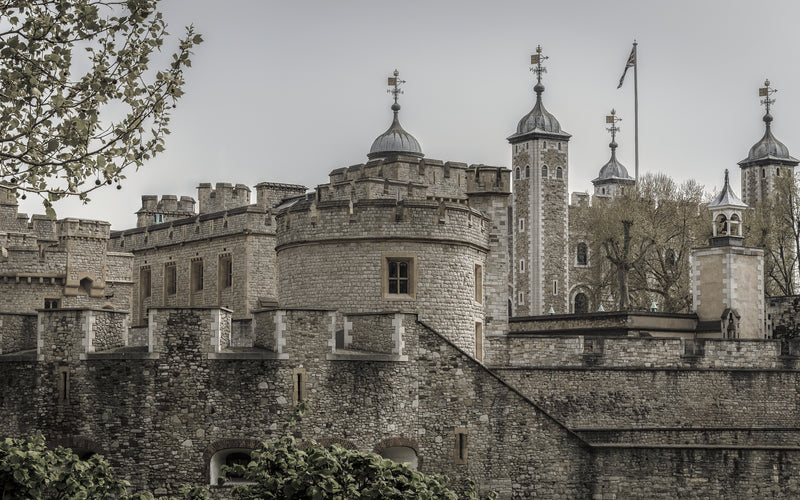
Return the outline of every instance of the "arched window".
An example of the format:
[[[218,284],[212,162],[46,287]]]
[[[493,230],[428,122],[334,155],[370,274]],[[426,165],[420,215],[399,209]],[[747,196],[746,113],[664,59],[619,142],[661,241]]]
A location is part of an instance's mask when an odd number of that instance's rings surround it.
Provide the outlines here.
[[[90,278],[86,277],[82,279],[81,279],[79,283],[79,286],[82,291],[88,295],[89,295],[92,287],[93,282]]]
[[[543,141],[542,144],[542,149],[546,149],[547,148],[547,144],[546,141]]]
[[[601,194],[605,195],[606,193],[606,192],[605,188],[601,188]]]
[[[729,222],[729,231],[730,235],[735,236],[741,236],[741,228],[739,215],[735,213],[731,215]]]
[[[517,167],[515,172],[515,176],[518,181],[520,178],[520,173],[521,171],[519,167]]]
[[[582,242],[577,244],[576,259],[576,263],[580,266],[584,266],[588,265],[588,249],[585,243]]]
[[[526,178],[530,178],[530,166],[528,165],[526,165],[525,174]]]
[[[541,168],[541,175],[543,179],[546,179],[548,176],[548,167],[545,165],[544,164]]]
[[[589,305],[587,296],[581,292],[575,295],[574,300],[574,313],[581,314],[588,313],[588,309]]]
[[[416,470],[418,465],[418,459],[416,451],[413,448],[405,446],[393,446],[382,449],[380,453],[381,457],[391,460],[398,463],[404,463],[408,465],[413,469]]]
[[[723,214],[719,214],[716,219],[714,229],[715,236],[726,236],[728,233],[728,225],[726,216]]]
[[[766,169],[764,168],[762,168],[762,178],[766,178]]]
[[[556,178],[559,179],[563,179],[563,170],[561,167],[557,167],[556,172]]]
[[[776,169],[776,176],[780,176],[780,169],[778,166]]]
[[[229,482],[243,482],[243,478],[239,475],[235,475],[231,473],[223,476],[221,472],[222,465],[229,466],[240,465],[247,466],[251,459],[251,450],[238,448],[226,449],[217,452],[211,457],[210,464],[210,485],[217,485]]]

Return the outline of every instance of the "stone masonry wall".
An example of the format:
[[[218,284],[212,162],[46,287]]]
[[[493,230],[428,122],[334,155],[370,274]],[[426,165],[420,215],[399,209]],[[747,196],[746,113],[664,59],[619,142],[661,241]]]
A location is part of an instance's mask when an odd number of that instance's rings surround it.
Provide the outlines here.
[[[33,349],[36,347],[36,338],[37,318],[35,314],[10,314],[0,313],[0,355],[26,350]]]

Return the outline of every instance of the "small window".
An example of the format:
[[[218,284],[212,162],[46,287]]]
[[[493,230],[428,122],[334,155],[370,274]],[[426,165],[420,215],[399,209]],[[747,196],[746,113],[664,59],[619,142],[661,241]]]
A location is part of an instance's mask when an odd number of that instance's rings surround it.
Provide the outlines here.
[[[296,405],[307,399],[307,374],[304,368],[295,368],[293,371],[293,403]]]
[[[525,300],[525,296],[524,292],[519,292],[518,295],[518,305],[523,305]]]
[[[557,167],[556,172],[556,178],[559,179],[563,179],[563,170],[561,167]]]
[[[482,323],[476,321],[475,326],[475,359],[480,362],[484,361],[483,360],[483,342]]]
[[[558,293],[558,282],[557,280],[553,280],[552,285],[553,283],[553,295],[557,295]]]
[[[220,289],[226,289],[232,287],[232,259],[230,254],[224,254],[219,257],[219,265],[218,269],[219,277],[219,283]]]
[[[766,178],[766,169],[764,168],[762,168],[762,178]]]
[[[542,141],[542,149],[546,149],[547,147],[547,143],[546,141]]]
[[[557,143],[557,147],[559,151],[562,149],[562,145],[559,141],[559,143]]]
[[[177,270],[175,262],[169,262],[165,264],[164,271],[164,283],[165,295],[175,295],[177,290]]]
[[[477,302],[482,303],[482,298],[483,294],[482,289],[482,266],[479,264],[475,264],[474,269],[474,290],[475,294],[474,299]]]
[[[455,441],[454,460],[455,464],[466,464],[468,459],[468,435],[467,430],[463,428],[460,428],[455,430]]]
[[[57,371],[58,395],[58,402],[63,404],[69,402],[70,389],[70,373],[68,367],[59,367]]]
[[[193,259],[191,263],[191,288],[192,292],[202,291],[204,286],[203,265],[203,260],[200,258],[196,259]]]
[[[526,178],[530,178],[530,166],[526,164],[525,173]]]
[[[153,219],[156,224],[165,222],[164,221],[164,217],[163,214],[157,213],[156,212]]]
[[[588,265],[588,248],[585,243],[581,242],[582,243],[578,243],[576,253],[576,264],[579,266],[584,266]]]
[[[144,299],[151,297],[152,292],[151,287],[151,270],[149,266],[145,266],[140,269],[140,290],[141,298]]]
[[[601,194],[605,195],[606,194],[606,190],[605,188],[601,188]]]
[[[518,222],[519,232],[524,232],[525,228],[525,219],[520,218]]]
[[[542,179],[546,179],[548,176],[548,167],[545,165],[544,164],[541,168],[541,175]]]
[[[780,176],[780,169],[778,166],[776,169],[776,176]]]
[[[520,272],[524,272],[525,270],[525,260],[520,260],[519,263],[519,268]]]
[[[60,299],[58,298],[45,298],[44,301],[44,309],[56,309],[60,308]]]
[[[521,171],[519,167],[517,167],[515,171],[515,176],[518,181],[520,178],[520,173]]]

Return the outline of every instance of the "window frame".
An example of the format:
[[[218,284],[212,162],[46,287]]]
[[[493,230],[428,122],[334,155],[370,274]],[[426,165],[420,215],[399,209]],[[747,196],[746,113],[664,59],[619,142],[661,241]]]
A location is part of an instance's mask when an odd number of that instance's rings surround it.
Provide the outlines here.
[[[164,264],[164,296],[167,297],[177,295],[177,265],[175,261],[169,261]]]
[[[418,271],[417,264],[417,256],[413,253],[392,253],[386,252],[382,254],[381,267],[382,296],[383,300],[415,300],[417,289],[417,275]],[[407,293],[390,293],[390,269],[392,263],[405,263],[407,266],[407,278],[393,278],[396,279],[407,279]]]
[[[195,257],[191,259],[190,274],[190,289],[191,293],[201,293],[204,289],[204,263],[202,257]]]

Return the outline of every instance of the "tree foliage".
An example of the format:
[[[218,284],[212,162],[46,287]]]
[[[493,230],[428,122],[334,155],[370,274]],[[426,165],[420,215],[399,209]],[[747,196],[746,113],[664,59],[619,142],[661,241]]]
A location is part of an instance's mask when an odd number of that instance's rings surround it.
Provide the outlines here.
[[[800,186],[794,176],[786,175],[775,179],[774,190],[770,196],[756,204],[754,213],[745,219],[746,244],[763,248],[765,255],[764,269],[765,291],[768,296],[792,295],[796,293],[796,281],[798,270],[798,254],[796,249],[800,247]]]
[[[640,177],[636,187],[612,199],[597,199],[591,210],[585,211],[584,230],[595,247],[592,253],[602,258],[592,260],[591,285],[601,302],[611,297],[619,310],[646,310],[654,300],[664,312],[686,312],[692,308],[690,281],[690,258],[691,248],[704,245],[710,233],[710,216],[702,205],[703,187],[691,179],[679,185],[665,174],[646,174]]]
[[[183,91],[183,70],[189,66],[192,47],[203,40],[190,26],[162,70],[151,68],[168,35],[162,15],[157,9],[159,0],[4,0],[0,25],[0,181],[13,185],[23,198],[29,193],[39,194],[52,217],[52,202],[72,194],[87,202],[90,191],[116,182],[118,189],[127,167],[138,167],[163,149],[171,111]]]
[[[53,449],[46,448],[43,436],[21,439],[7,438],[0,442],[0,499],[46,499],[59,500],[109,498],[125,498],[128,482],[115,478],[109,465],[102,457],[93,456],[83,461],[70,449],[60,447]]]
[[[358,499],[406,499],[455,500],[460,497],[448,486],[449,481],[446,476],[420,473],[409,466],[385,459],[376,454],[347,449],[337,444],[325,447],[313,441],[299,441],[289,432],[307,410],[306,404],[301,404],[288,422],[284,425],[285,435],[276,441],[262,444],[261,448],[253,451],[249,464],[222,468],[223,474],[231,473],[253,484],[236,486],[233,490],[233,497],[238,500],[279,499],[343,500]],[[477,499],[474,484],[470,484],[465,497]],[[497,498],[492,493],[488,498]]]

